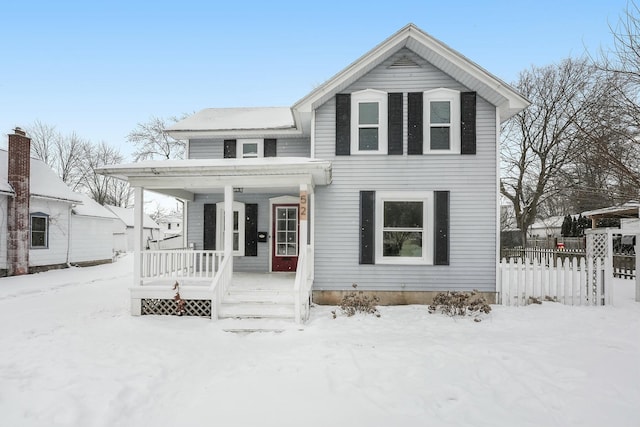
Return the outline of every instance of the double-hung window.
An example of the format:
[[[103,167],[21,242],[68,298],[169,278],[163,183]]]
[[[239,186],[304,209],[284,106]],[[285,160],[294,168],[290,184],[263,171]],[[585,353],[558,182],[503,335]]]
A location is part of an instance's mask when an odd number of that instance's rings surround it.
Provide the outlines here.
[[[38,213],[30,214],[30,248],[48,248],[48,224],[49,216],[45,214]]]
[[[424,147],[424,153],[460,153],[460,92],[449,89],[441,88],[424,92],[424,138],[425,142]]]
[[[245,204],[234,200],[233,205],[233,255],[238,256],[244,256],[245,242]],[[224,250],[225,234],[225,215],[224,202],[219,202],[216,206],[217,212],[216,216],[217,220],[216,245],[220,250]]]
[[[388,116],[387,111],[388,93],[371,89],[355,92],[351,94],[351,154],[387,154],[387,142]]]
[[[433,264],[433,192],[376,192],[376,243],[376,264]]]

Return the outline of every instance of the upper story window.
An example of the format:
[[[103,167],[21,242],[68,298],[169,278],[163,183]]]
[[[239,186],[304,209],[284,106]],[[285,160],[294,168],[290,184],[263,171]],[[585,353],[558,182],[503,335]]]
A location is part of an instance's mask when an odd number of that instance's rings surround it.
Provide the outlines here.
[[[460,153],[460,93],[454,90],[441,88],[424,92],[424,153]]]
[[[49,216],[45,214],[41,213],[35,213],[30,215],[30,248],[48,248],[48,224]]]
[[[238,139],[238,158],[260,158],[264,156],[263,139]]]
[[[388,127],[387,102],[388,96],[386,92],[370,89],[351,93],[351,154],[387,154],[387,125]]]

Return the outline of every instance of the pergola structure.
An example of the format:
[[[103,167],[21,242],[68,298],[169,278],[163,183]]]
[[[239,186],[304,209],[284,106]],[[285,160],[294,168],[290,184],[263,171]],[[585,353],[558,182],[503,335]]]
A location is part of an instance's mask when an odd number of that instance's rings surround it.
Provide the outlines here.
[[[640,202],[636,201],[630,201],[622,205],[610,207],[584,212],[583,215],[592,220],[592,228],[596,230],[598,219],[605,218],[636,219],[640,218]],[[640,222],[636,227],[630,228],[621,226],[620,232],[626,234],[636,234],[636,244],[635,248],[636,258],[635,260],[636,264],[635,273],[636,271],[636,287],[635,300],[640,303],[640,258],[638,255],[638,242],[640,242]],[[612,254],[612,247],[611,238],[608,238],[609,245],[608,253]],[[587,245],[587,251],[589,254],[589,243],[593,241],[588,234]]]

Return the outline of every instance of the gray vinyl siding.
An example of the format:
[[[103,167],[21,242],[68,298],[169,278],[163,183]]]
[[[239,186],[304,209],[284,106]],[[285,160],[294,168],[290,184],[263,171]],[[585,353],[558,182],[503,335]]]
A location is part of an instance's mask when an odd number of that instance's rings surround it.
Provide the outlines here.
[[[223,158],[223,139],[193,139],[189,141],[189,149],[188,158],[193,159],[219,159]],[[277,157],[310,157],[310,138],[277,138]]]
[[[197,194],[193,202],[189,202],[188,209],[188,219],[187,246],[193,244],[196,249],[200,250],[203,248],[204,222],[204,204],[213,204],[224,201],[224,197],[222,193],[212,193],[210,194]],[[273,194],[246,194],[234,194],[234,200],[245,204],[252,203],[258,203],[258,231],[271,234],[269,203],[270,198],[286,195],[281,193]],[[269,247],[271,240],[265,243],[257,242],[258,255],[254,256],[234,257],[234,271],[251,272],[267,272],[269,267]]]
[[[496,175],[497,171],[496,146],[496,108],[484,99],[477,97],[477,155],[452,154],[399,156],[381,155],[367,155],[335,156],[335,97],[316,110],[315,146],[317,159],[332,160],[333,180],[332,185],[316,188],[315,219],[315,290],[347,290],[356,282],[360,289],[408,291],[430,290],[468,290],[495,291],[496,241]],[[450,191],[450,266],[359,265],[359,191]],[[346,93],[370,88],[391,92],[417,92],[440,87],[445,87],[463,91],[468,89],[408,50],[403,49],[342,92]],[[388,68],[397,58],[405,54],[422,66],[418,68]],[[406,98],[405,94],[404,110],[404,153],[406,153]]]

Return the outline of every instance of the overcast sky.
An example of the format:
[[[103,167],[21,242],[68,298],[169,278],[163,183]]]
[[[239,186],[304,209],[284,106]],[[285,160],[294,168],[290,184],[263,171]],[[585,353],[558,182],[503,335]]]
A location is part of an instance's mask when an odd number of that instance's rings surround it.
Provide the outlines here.
[[[442,1],[298,1],[199,1],[187,0],[140,2],[133,0],[31,1],[2,1],[0,31],[0,148],[6,147],[6,135],[16,126],[26,127],[36,120],[55,126],[65,135],[73,131],[95,142],[103,141],[119,147],[126,156],[131,152],[125,136],[140,122],[147,121],[151,116],[168,117],[211,107],[268,106],[289,106],[392,34],[410,22],[509,83],[516,81],[519,72],[533,65],[542,66],[610,46],[612,39],[609,26],[615,26],[628,0]]]

